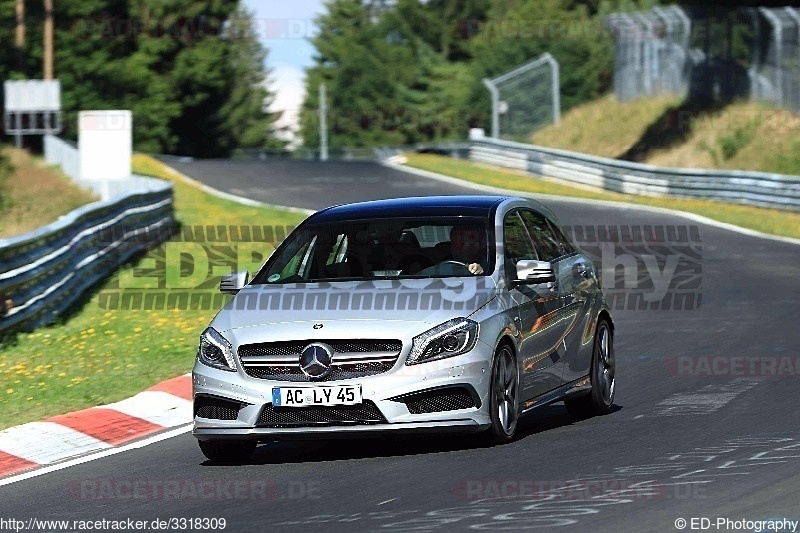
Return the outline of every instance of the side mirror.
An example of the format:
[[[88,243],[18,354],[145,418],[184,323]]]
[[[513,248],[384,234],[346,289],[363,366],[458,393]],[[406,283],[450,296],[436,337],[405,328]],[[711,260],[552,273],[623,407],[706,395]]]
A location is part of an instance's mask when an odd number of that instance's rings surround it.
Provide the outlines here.
[[[240,290],[246,286],[249,280],[249,271],[240,271],[235,273],[222,276],[219,287],[220,293],[233,294],[237,294]]]
[[[514,281],[517,284],[534,284],[551,283],[556,281],[555,274],[550,262],[533,260],[521,260],[516,263],[516,271],[517,275]]]

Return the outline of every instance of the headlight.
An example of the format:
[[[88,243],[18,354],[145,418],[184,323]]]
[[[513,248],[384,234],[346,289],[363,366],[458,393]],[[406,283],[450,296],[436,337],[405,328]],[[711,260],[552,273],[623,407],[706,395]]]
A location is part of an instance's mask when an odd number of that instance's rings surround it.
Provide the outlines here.
[[[464,318],[456,318],[439,325],[413,338],[412,347],[406,361],[407,365],[416,364],[451,357],[465,353],[473,349],[477,341],[479,326],[477,322]]]
[[[236,371],[231,344],[226,339],[213,328],[208,328],[201,334],[197,357],[200,362],[211,367],[229,371]]]

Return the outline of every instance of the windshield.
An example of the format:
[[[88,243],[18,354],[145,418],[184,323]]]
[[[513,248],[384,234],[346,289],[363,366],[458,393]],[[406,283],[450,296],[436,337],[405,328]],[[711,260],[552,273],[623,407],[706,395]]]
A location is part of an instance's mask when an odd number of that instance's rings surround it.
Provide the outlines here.
[[[390,219],[350,221],[303,225],[292,233],[254,278],[254,284],[271,284],[319,281],[473,276],[471,270],[486,275],[492,273],[494,260],[493,238],[484,219],[460,217],[429,219]],[[475,264],[481,265],[479,269],[468,267]]]

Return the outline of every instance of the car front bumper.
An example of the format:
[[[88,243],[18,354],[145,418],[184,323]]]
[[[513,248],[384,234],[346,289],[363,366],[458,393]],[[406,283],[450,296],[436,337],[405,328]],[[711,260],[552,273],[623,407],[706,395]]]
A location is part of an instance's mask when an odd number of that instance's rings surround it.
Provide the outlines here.
[[[266,380],[249,376],[240,368],[233,372],[212,368],[198,362],[193,371],[193,388],[195,399],[199,395],[236,402],[241,405],[235,419],[225,420],[195,416],[193,433],[198,440],[254,439],[263,440],[291,440],[317,437],[321,438],[408,432],[480,431],[491,425],[488,402],[493,348],[479,340],[474,349],[468,353],[446,359],[413,365],[405,365],[405,349],[392,369],[384,373],[363,378],[314,382],[293,382]],[[332,419],[321,422],[317,420],[269,427],[259,421],[263,411],[271,408],[273,386],[312,387],[316,385],[362,385],[362,401],[374,404],[383,419],[365,423]],[[454,386],[470,392],[474,406],[430,412],[412,413],[403,398],[433,391],[451,390]],[[283,408],[284,413],[291,411],[293,420],[297,411],[308,408]]]

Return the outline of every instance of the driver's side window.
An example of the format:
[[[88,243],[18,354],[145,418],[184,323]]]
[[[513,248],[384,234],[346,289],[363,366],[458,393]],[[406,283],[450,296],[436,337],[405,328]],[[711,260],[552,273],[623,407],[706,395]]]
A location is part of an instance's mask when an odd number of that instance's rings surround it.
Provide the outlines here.
[[[514,277],[516,269],[516,263],[521,260],[539,260],[538,256],[534,247],[530,236],[518,211],[513,211],[507,215],[504,224],[504,232],[505,262],[508,276]]]
[[[312,251],[316,242],[316,235],[311,241],[307,243],[298,250],[286,264],[284,268],[281,270],[280,277],[281,280],[294,276],[297,276],[303,278],[307,277],[307,272],[310,261]]]

